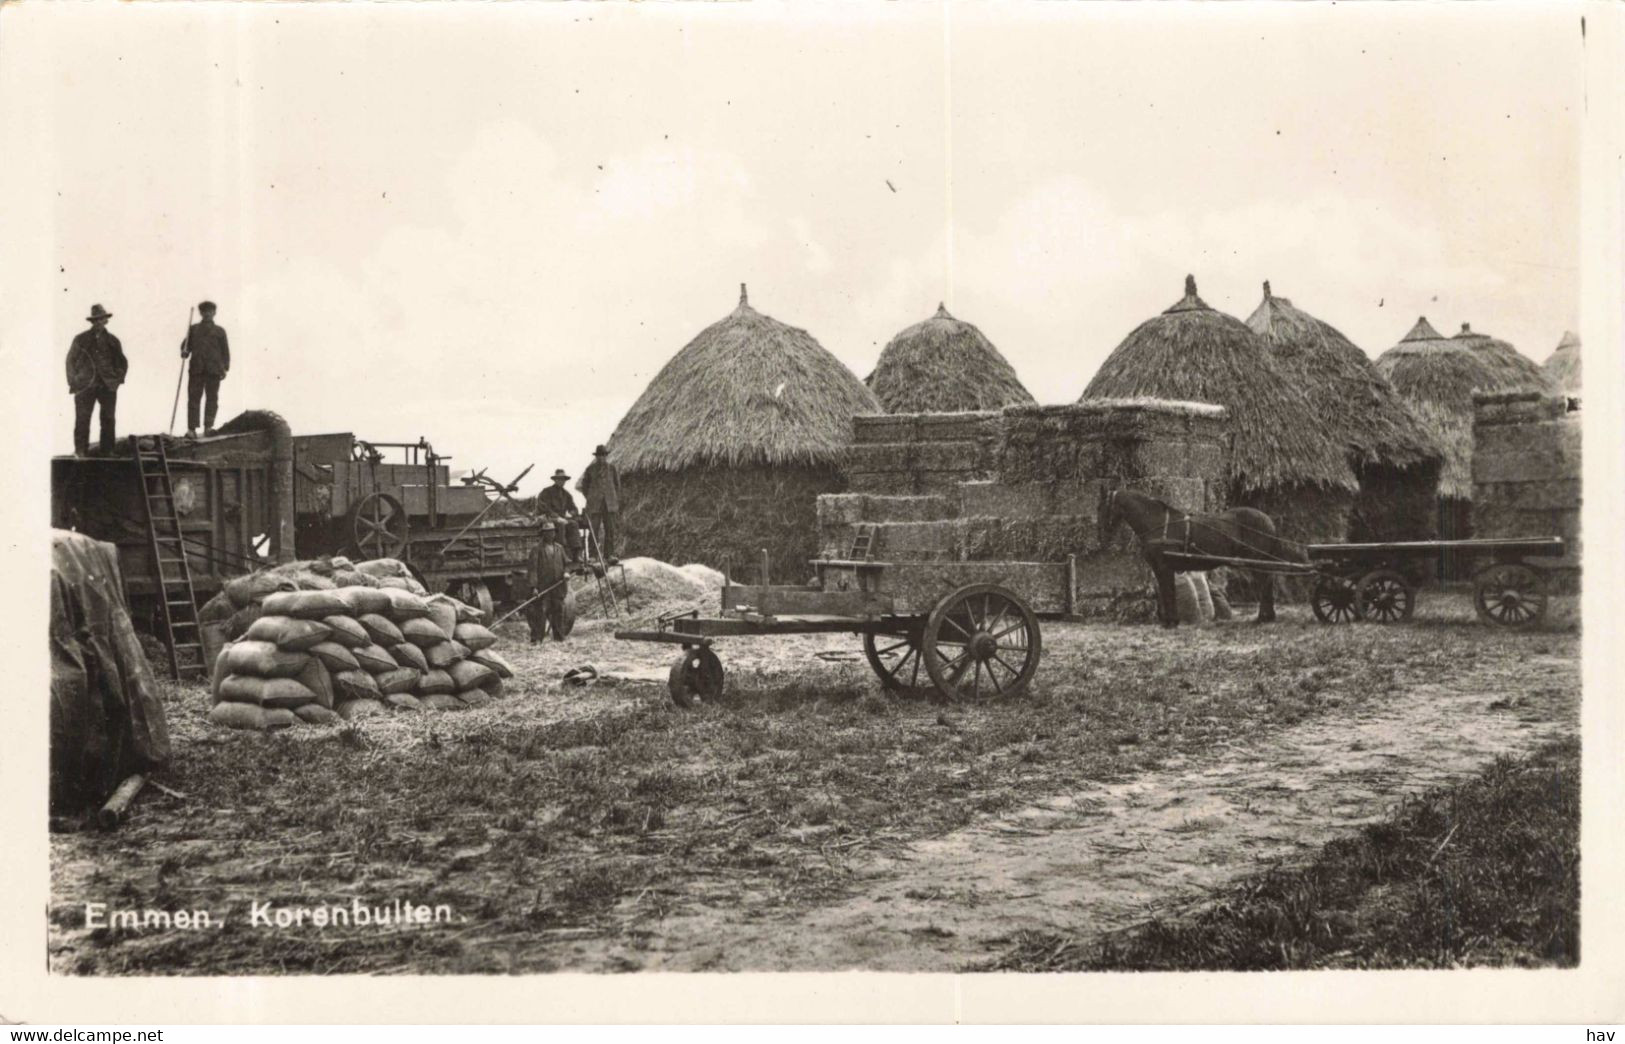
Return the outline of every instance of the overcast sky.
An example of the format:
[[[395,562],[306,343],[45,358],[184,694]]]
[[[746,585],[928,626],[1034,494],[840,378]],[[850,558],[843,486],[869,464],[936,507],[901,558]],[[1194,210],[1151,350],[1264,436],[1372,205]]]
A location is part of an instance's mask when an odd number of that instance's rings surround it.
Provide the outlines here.
[[[222,419],[250,406],[277,410],[301,433],[347,430],[380,442],[428,438],[458,466],[489,466],[496,475],[581,468],[656,371],[701,329],[733,309],[743,281],[757,309],[806,330],[862,377],[890,336],[945,303],[992,338],[1040,402],[1074,401],[1106,355],[1138,323],[1175,302],[1190,271],[1209,304],[1244,319],[1258,303],[1262,280],[1378,355],[1423,314],[1447,334],[1467,320],[1541,361],[1577,319],[1581,36],[1575,10],[1466,5],[873,5],[690,5],[25,5],[0,12],[0,85],[9,104],[4,146],[55,193],[32,219],[49,233],[11,300],[40,349],[31,376],[54,402],[50,448],[68,451],[72,416],[60,361],[93,301],[110,308],[133,369],[119,406],[122,431],[165,429],[189,304],[213,298],[234,345]]]

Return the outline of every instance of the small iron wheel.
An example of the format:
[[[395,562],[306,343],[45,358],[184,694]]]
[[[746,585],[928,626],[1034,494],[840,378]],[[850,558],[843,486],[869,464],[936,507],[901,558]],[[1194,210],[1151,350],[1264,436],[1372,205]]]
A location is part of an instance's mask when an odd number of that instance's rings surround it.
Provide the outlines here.
[[[407,545],[407,516],[400,502],[392,494],[376,492],[368,494],[355,504],[350,514],[350,525],[353,550],[358,558],[365,560],[384,558],[400,558]]]
[[[488,622],[495,619],[495,602],[489,587],[484,580],[477,579],[462,581],[456,588],[454,596],[466,604],[479,610],[483,615],[483,620]]]
[[[894,634],[866,632],[863,637],[864,656],[880,680],[883,689],[889,693],[907,694],[918,693],[921,689],[920,682],[923,640],[922,625],[916,619],[905,634]]]
[[[671,668],[668,683],[669,691],[675,705],[686,709],[700,706],[707,700],[714,699],[721,694],[724,683],[724,671],[719,658],[709,647],[697,646],[685,651],[683,655]]]
[[[1322,574],[1316,582],[1311,597],[1311,606],[1315,617],[1323,623],[1332,624],[1350,623],[1360,619],[1361,608],[1357,596],[1357,589],[1353,580],[1345,576]]]
[[[1036,671],[1042,650],[1037,616],[1016,594],[998,585],[982,584],[963,587],[941,600],[925,621],[921,656],[937,693],[944,699],[976,699],[1015,696],[1024,691]]]
[[[1537,623],[1545,616],[1548,602],[1545,579],[1539,572],[1522,563],[1499,563],[1480,571],[1475,578],[1474,604],[1477,614],[1487,622],[1503,627],[1526,627]]]
[[[1359,583],[1357,594],[1357,610],[1361,619],[1381,624],[1407,621],[1412,617],[1415,603],[1415,589],[1401,573],[1390,569],[1379,569],[1367,574]]]

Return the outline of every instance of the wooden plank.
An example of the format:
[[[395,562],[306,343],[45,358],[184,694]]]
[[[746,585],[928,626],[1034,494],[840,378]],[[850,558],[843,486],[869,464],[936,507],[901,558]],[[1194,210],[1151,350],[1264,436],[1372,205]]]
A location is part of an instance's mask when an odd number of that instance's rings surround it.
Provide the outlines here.
[[[1536,538],[1482,538],[1451,540],[1383,543],[1309,544],[1307,550],[1312,557],[1330,558],[1379,557],[1386,555],[1405,556],[1423,556],[1436,555],[1444,551],[1460,551],[1503,552],[1548,557],[1561,557],[1564,552],[1564,542],[1561,537]]]
[[[754,606],[765,616],[785,617],[805,614],[865,617],[878,615],[892,611],[894,600],[890,595],[860,590],[830,591],[802,588],[777,588],[763,592]]]

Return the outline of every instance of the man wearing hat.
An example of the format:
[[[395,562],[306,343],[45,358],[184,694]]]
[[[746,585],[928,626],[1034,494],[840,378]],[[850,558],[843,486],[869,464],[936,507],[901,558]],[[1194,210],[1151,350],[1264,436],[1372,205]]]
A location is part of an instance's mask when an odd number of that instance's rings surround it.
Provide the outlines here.
[[[608,563],[613,564],[615,560],[621,490],[619,471],[609,462],[607,446],[599,444],[594,451],[594,461],[586,468],[578,486],[586,501],[586,511],[598,548]]]
[[[579,526],[580,513],[572,495],[564,484],[571,478],[561,469],[556,469],[552,476],[552,485],[542,490],[537,499],[537,511],[545,517],[553,520],[558,530],[562,532],[562,544],[571,562],[579,559],[581,540]]]
[[[549,518],[540,524],[540,542],[530,553],[526,578],[533,592],[542,592],[525,608],[531,643],[543,642],[550,628],[559,641],[564,641],[559,622],[562,615],[566,586],[567,564],[563,548],[555,541],[557,526]]]
[[[76,335],[71,344],[66,363],[68,385],[75,402],[74,451],[77,456],[88,456],[90,419],[94,410],[100,406],[100,450],[103,455],[112,455],[115,443],[115,417],[117,390],[127,377],[128,363],[118,339],[106,328],[112,314],[96,303],[87,318],[92,328]]]
[[[213,436],[218,406],[219,386],[229,370],[230,356],[226,331],[214,322],[216,306],[212,301],[203,301],[198,306],[201,321],[191,326],[181,348],[182,359],[189,359],[187,395],[188,407],[188,438],[196,438],[199,421],[199,406],[203,405],[204,435]]]

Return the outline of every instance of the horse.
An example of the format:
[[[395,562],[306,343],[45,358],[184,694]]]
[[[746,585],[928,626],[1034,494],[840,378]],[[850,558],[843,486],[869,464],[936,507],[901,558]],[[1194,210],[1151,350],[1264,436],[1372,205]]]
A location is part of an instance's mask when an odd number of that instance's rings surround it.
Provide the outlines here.
[[[1188,570],[1174,568],[1163,556],[1168,551],[1212,558],[1307,563],[1304,547],[1277,535],[1273,520],[1267,514],[1251,508],[1237,508],[1214,514],[1189,514],[1147,495],[1127,489],[1102,489],[1099,509],[1099,540],[1105,545],[1120,524],[1126,522],[1137,537],[1145,559],[1155,575],[1158,595],[1158,619],[1164,627],[1177,627],[1174,573]],[[1273,573],[1251,568],[1250,573],[1259,592],[1258,624],[1275,621]]]

